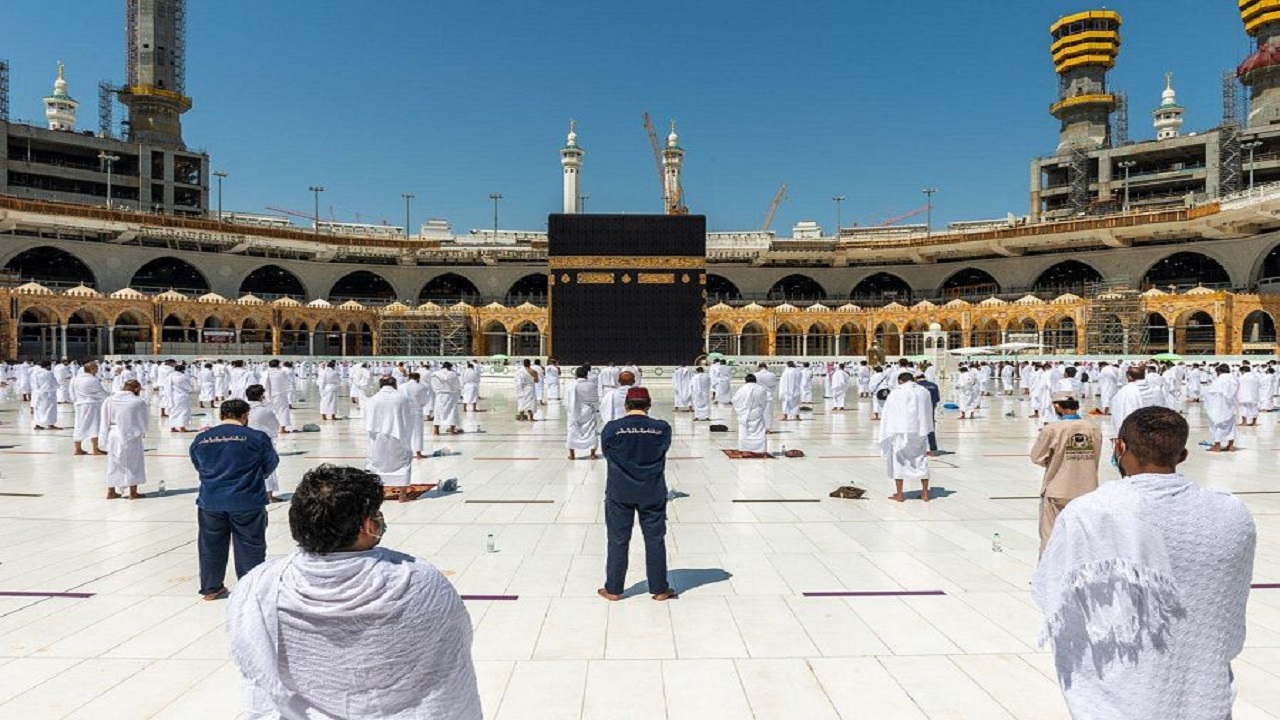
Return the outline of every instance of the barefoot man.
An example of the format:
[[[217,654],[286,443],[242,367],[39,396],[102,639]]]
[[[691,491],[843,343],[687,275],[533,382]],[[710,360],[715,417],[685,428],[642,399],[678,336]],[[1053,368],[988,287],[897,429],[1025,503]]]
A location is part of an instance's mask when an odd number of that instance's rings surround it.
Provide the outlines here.
[[[105,455],[99,444],[101,412],[102,403],[110,396],[98,375],[98,364],[89,361],[84,367],[82,373],[76,376],[71,383],[71,394],[75,408],[75,421],[73,437],[75,455],[86,455],[91,454],[83,448],[83,441],[90,440],[92,447],[92,455]]]
[[[896,493],[889,498],[901,503],[905,500],[903,489],[904,479],[919,480],[922,488],[921,500],[929,502],[928,459],[928,436],[933,430],[933,416],[931,396],[927,390],[914,382],[914,375],[909,371],[898,373],[897,386],[890,392],[882,410],[880,448],[887,464],[888,477],[895,481]]]
[[[103,402],[100,421],[101,442],[107,448],[107,499],[117,499],[122,497],[116,488],[128,487],[130,500],[146,497],[138,492],[137,486],[146,482],[144,450],[142,439],[146,433],[149,417],[147,403],[139,396],[143,386],[136,380],[127,380],[122,389]]]

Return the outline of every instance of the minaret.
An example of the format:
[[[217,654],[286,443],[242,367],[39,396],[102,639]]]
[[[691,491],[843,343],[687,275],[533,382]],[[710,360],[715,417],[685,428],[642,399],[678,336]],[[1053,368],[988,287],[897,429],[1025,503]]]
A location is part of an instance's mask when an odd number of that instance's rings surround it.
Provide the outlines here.
[[[684,207],[681,180],[681,174],[684,151],[679,145],[679,139],[676,129],[676,122],[671,120],[671,130],[667,138],[667,145],[662,154],[665,210],[667,214],[674,215],[685,214],[688,210]]]
[[[183,148],[181,115],[192,108],[192,100],[185,95],[185,34],[186,0],[126,0],[127,26],[127,84],[118,93],[119,100],[129,109],[129,141]]]
[[[1050,113],[1061,122],[1058,151],[1061,155],[1076,149],[1091,150],[1109,145],[1110,117],[1117,101],[1107,88],[1107,74],[1114,66],[1120,47],[1120,29],[1122,21],[1118,13],[1106,10],[1082,12],[1063,17],[1051,26],[1052,45],[1051,50],[1055,71],[1059,76],[1059,100],[1051,106]]]
[[[1237,67],[1237,77],[1250,91],[1248,128],[1267,126],[1280,122],[1280,6],[1270,0],[1238,0],[1239,12],[1247,34],[1256,40],[1257,50]]]
[[[584,150],[577,145],[576,122],[570,119],[570,128],[565,145],[560,152],[563,171],[563,214],[577,214],[581,212],[581,179],[580,175]]]
[[[1179,137],[1181,127],[1183,126],[1185,109],[1177,103],[1176,93],[1172,87],[1172,72],[1166,74],[1166,87],[1162,95],[1162,104],[1153,112],[1154,126],[1157,132],[1157,140],[1166,140]]]
[[[49,130],[72,132],[75,128],[78,102],[69,96],[67,92],[67,83],[65,79],[65,65],[59,61],[58,68],[58,76],[55,82],[53,94],[44,98],[45,112],[48,124]]]

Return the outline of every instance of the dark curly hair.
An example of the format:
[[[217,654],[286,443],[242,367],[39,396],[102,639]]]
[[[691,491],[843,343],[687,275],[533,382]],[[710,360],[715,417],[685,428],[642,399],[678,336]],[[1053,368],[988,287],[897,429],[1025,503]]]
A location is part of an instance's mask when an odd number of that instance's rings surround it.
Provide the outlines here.
[[[352,546],[358,539],[363,521],[377,514],[383,501],[383,486],[378,475],[355,467],[322,464],[307,472],[293,494],[289,514],[289,519],[292,537],[304,551],[321,554],[341,551]]]

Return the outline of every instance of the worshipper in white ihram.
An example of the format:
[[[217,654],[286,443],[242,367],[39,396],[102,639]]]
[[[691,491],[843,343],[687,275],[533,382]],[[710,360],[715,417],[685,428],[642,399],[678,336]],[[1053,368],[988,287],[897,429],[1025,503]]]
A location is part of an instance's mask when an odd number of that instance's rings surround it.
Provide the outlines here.
[[[672,376],[673,398],[674,411],[678,412],[692,409],[692,389],[691,384],[693,369],[681,364],[674,372]]]
[[[149,413],[146,402],[140,397],[141,385],[136,379],[125,382],[124,389],[115,393],[102,404],[100,423],[102,444],[107,450],[106,484],[108,488],[107,499],[117,499],[121,496],[117,489],[128,487],[130,500],[145,497],[137,491],[137,486],[146,482],[144,449],[142,439],[146,435],[149,419]]]
[[[832,371],[829,382],[829,388],[831,407],[831,411],[842,411],[846,409],[847,396],[849,389],[850,377],[845,365],[841,364]]]
[[[548,363],[544,370],[543,384],[544,386],[544,397],[547,402],[558,401],[562,400],[561,379],[562,371],[556,358],[549,358]]]
[[[206,407],[205,402],[210,403],[210,408],[213,404],[216,397],[216,380],[212,369],[212,365],[206,363],[201,366],[197,374],[198,396],[199,405],[202,409]]]
[[[737,449],[743,452],[763,454],[767,452],[767,437],[770,406],[768,390],[759,384],[754,374],[747,374],[744,385],[735,392],[732,402],[738,423],[738,438]]]
[[[707,421],[711,419],[711,380],[710,375],[703,366],[698,366],[695,370],[690,383],[694,417],[694,421]]]
[[[420,372],[410,372],[405,382],[398,384],[400,392],[411,400],[414,405],[414,417],[418,420],[410,426],[410,447],[416,458],[422,458],[428,457],[424,453],[424,431],[422,419],[426,405],[432,401],[430,392],[425,383],[421,383]]]
[[[66,404],[71,403],[70,389],[70,385],[73,375],[73,371],[68,360],[64,358],[60,363],[54,364],[51,370],[57,387],[56,394],[56,402],[59,404]]]
[[[722,405],[731,403],[732,394],[731,385],[732,372],[728,366],[723,360],[717,360],[710,371],[712,375],[712,387],[715,402]]]
[[[536,389],[539,379],[537,372],[533,368],[530,360],[526,359],[522,361],[522,366],[515,371],[515,382],[517,406],[517,414],[516,419],[520,421],[534,421],[537,407]]]
[[[628,391],[635,383],[635,376],[629,371],[623,371],[616,374],[615,385],[606,389],[602,385],[600,392],[600,409],[602,426],[613,420],[623,417],[625,413],[625,398]]]
[[[465,411],[469,406],[472,411],[478,411],[478,403],[481,378],[481,371],[473,362],[468,362],[466,368],[460,373],[461,387],[460,402]]]
[[[897,502],[904,502],[903,486],[906,480],[919,481],[921,485],[921,500],[929,502],[928,435],[934,431],[932,399],[928,390],[914,382],[914,374],[904,370],[898,376],[898,385],[889,394],[882,411],[879,446],[885,460],[888,477],[894,481],[896,492],[889,498]]]
[[[442,428],[446,428],[449,434],[461,433],[460,424],[459,402],[461,391],[461,381],[451,362],[445,361],[441,367],[430,375],[430,383],[434,398],[434,434],[439,435]]]
[[[72,382],[71,393],[75,408],[75,422],[73,434],[74,455],[89,455],[90,451],[83,450],[83,442],[87,440],[91,442],[91,454],[98,455],[107,454],[100,448],[101,414],[102,403],[110,396],[98,376],[98,364],[91,362],[85,365],[82,371]]]
[[[795,365],[794,361],[788,361],[779,379],[778,392],[781,402],[782,420],[787,420],[792,418],[796,421],[800,420],[800,407],[803,396],[804,376],[808,373]]]
[[[1074,718],[1108,720],[1217,720],[1231,718],[1236,693],[1230,662],[1242,652],[1246,631],[1245,614],[1253,570],[1257,531],[1245,505],[1227,492],[1202,488],[1176,470],[1187,457],[1188,424],[1177,412],[1153,405],[1130,414],[1114,443],[1113,457],[1122,477],[1072,501],[1062,512],[1033,576],[1032,597],[1045,616],[1040,643],[1052,642],[1057,674],[1069,711]]]
[[[967,366],[959,366],[956,382],[957,403],[961,409],[959,419],[968,419],[974,416],[981,403],[981,387],[978,372],[970,370]]]
[[[598,422],[600,401],[598,384],[589,378],[589,369],[583,365],[574,371],[575,380],[569,383],[565,391],[564,406],[566,410],[567,428],[566,446],[569,460],[576,460],[576,451],[589,450],[591,459],[596,459],[599,436]]]
[[[1099,402],[1099,414],[1110,414],[1113,399],[1118,390],[1121,379],[1119,369],[1114,365],[1102,362],[1097,374],[1100,397]]]
[[[1127,416],[1140,408],[1161,405],[1163,400],[1163,392],[1146,382],[1146,369],[1139,364],[1126,369],[1127,384],[1115,393],[1111,402],[1111,416],[1114,434],[1118,437],[1119,430]]]
[[[318,372],[316,382],[320,398],[319,410],[322,420],[336,420],[338,397],[340,386],[340,377],[333,361],[329,361]]]
[[[1235,451],[1236,421],[1238,413],[1238,404],[1239,384],[1226,364],[1220,364],[1216,370],[1217,376],[1204,394],[1205,411],[1208,417],[1212,443],[1210,450],[1214,452]]]
[[[272,446],[278,448],[279,435],[283,432],[282,426],[274,412],[273,407],[265,401],[266,394],[264,386],[255,384],[250,386],[246,390],[246,397],[250,406],[247,427],[264,432],[271,440]],[[279,491],[278,469],[270,474],[265,480],[268,503],[281,502],[274,494]]]
[[[50,368],[50,361],[44,360],[30,370],[30,400],[35,430],[62,430],[57,424],[57,385]]]
[[[166,384],[168,388],[168,426],[171,432],[190,432],[188,427],[191,423],[191,405],[190,394],[194,387],[191,378],[186,374],[184,365],[176,365],[166,378]]]
[[[1261,373],[1259,410],[1262,412],[1273,412],[1276,408],[1275,395],[1276,397],[1280,376],[1275,371],[1275,367],[1267,366],[1265,373]]]
[[[881,397],[881,390],[891,390],[889,383],[889,374],[881,367],[877,366],[872,374],[868,375],[868,380],[866,386],[872,402],[873,415],[872,420],[880,420],[884,401]]]
[[[399,490],[399,502],[407,502],[414,454],[410,445],[413,426],[422,426],[422,418],[414,402],[397,390],[395,380],[388,375],[379,380],[379,391],[365,400],[363,404],[367,437],[366,458],[366,469],[379,475],[386,487]]]
[[[1258,374],[1252,371],[1251,367],[1247,364],[1242,366],[1237,380],[1238,386],[1237,396],[1240,413],[1241,425],[1257,426],[1261,390],[1261,385]]]
[[[322,465],[305,474],[292,499],[290,530],[300,549],[287,556],[264,563],[242,577],[231,594],[227,617],[231,657],[242,679],[247,720],[344,718],[351,720],[480,720],[483,716],[471,654],[472,626],[466,607],[450,581],[432,565],[408,555],[378,547],[388,528],[381,511],[382,489],[374,475],[354,469]]]
[[[266,393],[265,398],[281,425],[281,433],[288,433],[292,423],[292,411],[290,405],[290,397],[293,392],[294,379],[291,372],[287,369],[281,367],[279,359],[271,359],[268,364],[268,370],[263,378],[262,384]]]

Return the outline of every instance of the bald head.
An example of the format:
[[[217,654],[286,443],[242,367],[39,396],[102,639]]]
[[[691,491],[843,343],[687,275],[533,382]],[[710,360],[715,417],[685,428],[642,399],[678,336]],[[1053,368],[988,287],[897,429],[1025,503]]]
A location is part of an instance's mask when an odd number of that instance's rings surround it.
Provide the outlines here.
[[[634,385],[635,379],[634,373],[630,371],[625,370],[620,372],[618,377],[620,385],[625,386],[629,386]]]

